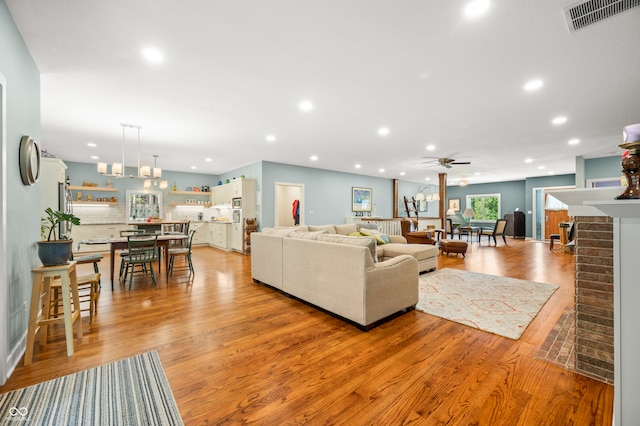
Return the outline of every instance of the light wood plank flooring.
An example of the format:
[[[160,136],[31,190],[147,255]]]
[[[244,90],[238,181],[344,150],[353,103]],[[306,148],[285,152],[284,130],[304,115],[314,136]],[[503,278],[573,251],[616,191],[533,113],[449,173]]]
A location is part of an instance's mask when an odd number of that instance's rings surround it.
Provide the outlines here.
[[[191,282],[181,272],[168,282],[162,276],[156,289],[146,278],[135,281],[131,292],[118,287],[112,293],[106,277],[103,281],[98,313],[92,325],[87,317],[83,318],[85,336],[75,342],[75,355],[67,358],[62,326],[56,326],[45,348],[36,348],[32,366],[19,365],[5,385],[0,388],[1,393],[157,348],[186,425],[255,423],[269,425],[292,424],[337,424],[360,425],[382,424],[523,425],[603,425],[611,423],[613,387],[534,359],[535,355],[566,305],[572,303],[574,288],[573,255],[549,251],[548,244],[508,239],[508,246],[488,247],[486,242],[472,244],[465,258],[440,256],[439,266],[551,283],[561,286],[517,342],[413,310],[366,333],[351,325],[251,280],[250,257],[203,247],[194,249],[195,279]],[[104,275],[108,275],[108,257],[100,264]]]

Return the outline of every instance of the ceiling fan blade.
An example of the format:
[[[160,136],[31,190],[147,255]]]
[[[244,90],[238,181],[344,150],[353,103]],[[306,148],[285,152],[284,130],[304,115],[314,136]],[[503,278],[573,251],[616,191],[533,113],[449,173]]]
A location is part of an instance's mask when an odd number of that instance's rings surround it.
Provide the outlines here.
[[[448,164],[457,165],[469,165],[472,163],[470,162],[459,162],[455,161],[457,162],[452,162]]]

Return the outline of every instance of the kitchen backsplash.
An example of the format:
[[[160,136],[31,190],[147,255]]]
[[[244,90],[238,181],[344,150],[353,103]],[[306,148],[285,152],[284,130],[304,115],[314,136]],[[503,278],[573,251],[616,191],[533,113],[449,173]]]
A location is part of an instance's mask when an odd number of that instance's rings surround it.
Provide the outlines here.
[[[82,224],[86,225],[99,224],[127,223],[125,219],[126,215],[125,206],[89,206],[73,205],[73,213],[80,218]],[[186,219],[195,222],[200,221],[210,221],[214,217],[231,217],[231,210],[227,209],[196,207],[188,207],[190,208],[164,206],[164,215],[163,219],[167,220],[178,221]],[[198,217],[200,212],[202,215],[202,220]]]

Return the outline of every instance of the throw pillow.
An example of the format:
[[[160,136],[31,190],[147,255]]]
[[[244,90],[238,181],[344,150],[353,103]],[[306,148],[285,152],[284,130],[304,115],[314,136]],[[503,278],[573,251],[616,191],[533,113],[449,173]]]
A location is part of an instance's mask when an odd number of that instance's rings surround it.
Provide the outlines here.
[[[377,243],[381,245],[391,241],[386,241],[382,238],[380,234],[374,232],[370,232],[370,230],[366,229],[361,229],[360,234],[364,235],[365,236],[374,237],[372,238],[376,239]]]

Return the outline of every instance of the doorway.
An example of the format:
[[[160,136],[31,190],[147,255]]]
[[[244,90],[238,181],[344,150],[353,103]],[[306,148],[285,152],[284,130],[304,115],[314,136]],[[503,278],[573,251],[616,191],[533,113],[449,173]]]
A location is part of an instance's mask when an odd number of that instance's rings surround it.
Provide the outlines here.
[[[304,219],[304,184],[293,183],[275,182],[275,226],[279,226],[290,227],[305,224]]]
[[[559,233],[558,223],[569,221],[568,210],[564,209],[547,208],[547,199],[548,195],[545,191],[564,189],[574,189],[576,186],[561,186],[559,187],[545,187],[533,188],[533,204],[532,237],[536,240],[544,241],[549,239],[549,234],[554,233]]]

